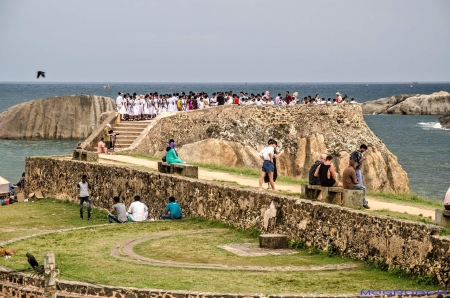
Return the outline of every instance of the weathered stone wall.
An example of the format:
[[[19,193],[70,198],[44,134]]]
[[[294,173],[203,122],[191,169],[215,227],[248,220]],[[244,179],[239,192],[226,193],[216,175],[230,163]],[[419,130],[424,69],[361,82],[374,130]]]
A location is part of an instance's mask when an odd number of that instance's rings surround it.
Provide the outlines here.
[[[339,180],[348,162],[349,154],[364,143],[370,147],[365,154],[366,160],[362,169],[364,177],[364,185],[371,190],[405,192],[409,191],[407,174],[398,163],[396,158],[370,129],[364,121],[360,105],[300,105],[284,107],[272,106],[246,106],[228,105],[214,108],[169,114],[157,118],[147,129],[147,135],[132,145],[132,151],[159,156],[164,155],[169,139],[175,139],[179,156],[183,160],[189,162],[214,163],[232,167],[245,167],[260,170],[262,164],[257,153],[266,145],[269,138],[273,138],[278,141],[279,149],[284,150],[277,163],[279,173],[307,180],[309,170],[320,154],[326,152],[335,156],[334,160]]]
[[[385,260],[392,267],[406,268],[415,274],[434,274],[442,284],[450,285],[450,261],[448,254],[450,247],[450,238],[437,236],[441,229],[437,226],[399,220],[344,208],[329,204],[300,199],[296,199],[265,192],[238,188],[176,176],[128,168],[52,158],[28,157],[26,161],[26,173],[27,177],[26,193],[41,189],[45,195],[63,199],[68,198],[74,199],[74,189],[82,174],[87,174],[92,187],[91,196],[93,205],[109,209],[113,205],[112,198],[118,194],[127,206],[132,202],[133,195],[141,195],[142,200],[149,208],[149,217],[158,217],[162,212],[169,196],[174,195],[181,205],[185,216],[200,216],[225,222],[242,229],[255,228],[266,233],[280,233],[311,246],[315,246],[324,249],[331,245],[336,246],[343,255],[359,259]]]

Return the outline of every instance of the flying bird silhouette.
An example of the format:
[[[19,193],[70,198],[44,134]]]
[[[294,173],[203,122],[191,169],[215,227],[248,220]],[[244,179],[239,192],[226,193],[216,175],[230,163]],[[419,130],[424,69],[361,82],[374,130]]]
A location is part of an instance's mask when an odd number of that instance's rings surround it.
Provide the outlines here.
[[[43,71],[37,71],[37,80],[41,75],[44,79],[45,77],[45,72]]]

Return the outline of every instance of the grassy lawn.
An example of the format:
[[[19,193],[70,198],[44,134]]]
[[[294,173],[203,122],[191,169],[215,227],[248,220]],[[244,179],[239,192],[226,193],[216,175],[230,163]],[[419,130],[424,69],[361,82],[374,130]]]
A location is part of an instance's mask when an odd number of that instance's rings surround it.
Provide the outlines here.
[[[31,203],[21,203],[1,207],[0,222],[7,223],[0,226],[0,234],[3,240],[49,230],[73,227],[89,227],[84,229],[38,236],[6,245],[16,250],[17,255],[9,259],[0,258],[0,265],[16,269],[23,269],[29,267],[24,254],[29,250],[41,264],[44,254],[49,251],[55,252],[57,265],[61,272],[58,278],[109,285],[216,292],[245,293],[346,293],[359,294],[360,289],[440,289],[435,285],[419,285],[416,278],[398,276],[398,272],[380,270],[371,265],[361,262],[359,267],[345,270],[293,271],[255,271],[200,269],[188,269],[168,267],[160,267],[123,261],[111,255],[111,248],[121,242],[131,239],[139,239],[159,233],[170,233],[215,228],[215,232],[187,235],[170,235],[166,237],[145,242],[135,247],[136,253],[160,260],[174,260],[182,262],[221,263],[232,265],[259,265],[270,266],[293,265],[297,266],[351,263],[357,262],[340,256],[330,258],[326,252],[315,252],[310,255],[308,249],[299,250],[297,254],[280,256],[256,257],[239,257],[216,246],[223,244],[238,243],[257,243],[258,240],[254,233],[238,230],[218,222],[195,218],[178,221],[157,221],[145,223],[98,225],[107,223],[104,211],[93,210],[93,221],[80,221],[77,204],[49,199],[45,199]]]

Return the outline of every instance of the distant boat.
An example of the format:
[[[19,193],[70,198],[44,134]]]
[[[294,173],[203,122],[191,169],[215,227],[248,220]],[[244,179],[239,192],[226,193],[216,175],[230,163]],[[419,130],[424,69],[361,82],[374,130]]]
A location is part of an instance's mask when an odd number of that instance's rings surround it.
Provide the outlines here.
[[[110,89],[110,85],[109,84],[101,87],[104,89]]]
[[[414,85],[410,85],[411,89],[413,86]]]

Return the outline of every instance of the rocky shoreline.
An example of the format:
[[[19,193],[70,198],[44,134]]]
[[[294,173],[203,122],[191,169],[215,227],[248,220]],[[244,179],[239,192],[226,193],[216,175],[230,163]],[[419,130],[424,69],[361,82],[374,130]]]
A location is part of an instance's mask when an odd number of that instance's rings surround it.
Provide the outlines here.
[[[108,97],[85,95],[71,95],[69,96],[58,96],[34,100],[16,105],[8,109],[0,114],[0,139],[86,139],[102,121],[108,117],[109,113],[114,112],[116,108],[114,100]]]
[[[450,129],[450,113],[446,113],[448,114],[440,115],[438,119],[440,124],[441,124],[441,127],[445,129]]]
[[[436,92],[429,95],[419,94],[403,94],[366,102],[362,104],[362,110],[364,114],[386,114],[409,115],[442,115],[450,112],[450,93],[442,91]]]

